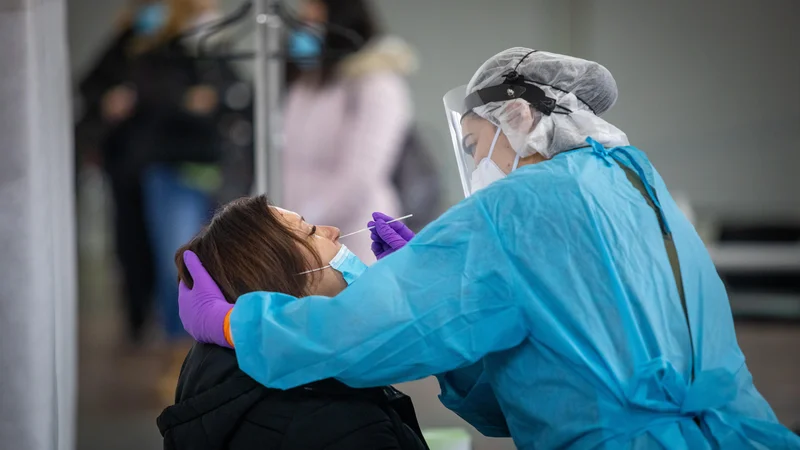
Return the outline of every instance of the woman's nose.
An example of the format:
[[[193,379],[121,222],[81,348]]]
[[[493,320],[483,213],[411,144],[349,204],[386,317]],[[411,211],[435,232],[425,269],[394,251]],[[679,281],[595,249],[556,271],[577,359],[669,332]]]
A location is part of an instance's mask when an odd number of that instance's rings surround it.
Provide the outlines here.
[[[322,227],[322,233],[324,237],[334,242],[338,241],[341,234],[340,230],[338,228],[329,226]]]

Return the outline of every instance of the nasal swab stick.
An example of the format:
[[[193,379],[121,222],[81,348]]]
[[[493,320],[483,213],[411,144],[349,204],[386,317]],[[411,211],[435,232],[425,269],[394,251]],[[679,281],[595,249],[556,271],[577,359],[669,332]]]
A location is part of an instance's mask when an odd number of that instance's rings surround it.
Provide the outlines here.
[[[369,231],[375,228],[374,225],[373,227],[369,227],[347,234],[339,237],[340,239],[355,235],[364,232]],[[409,218],[413,217],[413,213],[408,215],[394,219],[385,223],[389,224],[392,223],[399,221],[405,220]]]

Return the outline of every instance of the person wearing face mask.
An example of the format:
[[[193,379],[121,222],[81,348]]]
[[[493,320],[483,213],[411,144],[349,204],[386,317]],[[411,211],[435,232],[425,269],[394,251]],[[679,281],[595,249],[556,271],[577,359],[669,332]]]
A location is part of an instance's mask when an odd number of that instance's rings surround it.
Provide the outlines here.
[[[219,15],[214,0],[165,0],[161,1],[133,1],[121,20],[116,38],[80,85],[86,113],[76,130],[81,147],[95,146],[112,186],[116,250],[121,269],[122,295],[127,328],[126,350],[158,343],[163,356],[164,374],[158,386],[163,399],[171,398],[182,360],[190,343],[178,316],[175,282],[177,275],[172,258],[176,249],[194,235],[210,218],[214,205],[249,193],[252,176],[252,109],[249,101],[231,102],[230,91],[244,83],[227,62],[195,59],[198,39]],[[152,319],[159,325],[163,339],[158,340],[144,333]]]
[[[248,107],[232,107],[221,99],[228,88],[240,82],[230,66],[223,62],[214,62],[212,70],[207,70],[209,62],[198,63],[194,58],[198,33],[183,39],[183,33],[200,28],[219,17],[215,0],[165,0],[161,1],[132,1],[120,20],[116,37],[79,85],[85,112],[76,131],[80,148],[95,147],[111,182],[114,204],[117,255],[122,269],[123,293],[130,343],[141,344],[147,337],[142,335],[150,315],[153,295],[157,300],[159,321],[169,341],[186,350],[181,341],[186,337],[179,320],[174,289],[175,272],[171,259],[175,249],[197,232],[207,219],[224,182],[229,186],[237,186],[239,191],[228,195],[238,197],[249,192],[249,183],[236,184],[236,180],[252,178],[247,169],[233,174],[231,160],[250,160],[251,147],[233,132],[239,129],[250,128],[251,112]]]
[[[382,259],[339,295],[296,298],[282,293],[256,292],[243,295],[232,310],[219,311],[222,300],[208,288],[183,292],[179,301],[185,327],[193,336],[219,343],[221,330],[228,326],[240,368],[265,386],[283,389],[331,377],[356,388],[415,380],[435,373],[441,386],[441,402],[489,437],[511,437],[518,448],[636,449],[798,449],[800,438],[781,425],[755,386],[737,342],[726,291],[702,241],[674,202],[660,175],[643,152],[630,145],[625,133],[600,117],[617,101],[617,86],[609,70],[595,62],[527,48],[510,48],[488,59],[467,84],[446,94],[445,104],[466,198],[415,236],[380,213],[374,216],[373,249]],[[194,279],[208,279],[199,267],[194,269]]]
[[[311,222],[334,223],[344,229],[363,228],[363,218],[378,208],[394,215],[401,213],[397,189],[392,182],[392,175],[411,127],[412,107],[406,78],[416,67],[416,58],[411,48],[398,38],[383,35],[367,0],[303,0],[299,12],[302,25],[293,23],[287,38],[288,66],[288,89],[284,119],[284,191],[283,206],[303,213]],[[351,247],[354,253],[368,263],[373,259],[368,242],[353,242]],[[341,30],[347,30],[348,36],[343,36]]]
[[[231,450],[258,450],[268,448],[315,450],[386,449],[409,450],[427,450],[409,397],[388,386],[365,389],[354,389],[334,380],[324,380],[286,391],[265,388],[237,369],[235,353],[227,347],[197,343],[188,354],[182,367],[174,406],[167,407],[157,421],[166,449],[209,450],[225,448]],[[190,268],[203,265],[215,282],[212,286],[233,305],[243,293],[260,290],[268,290],[297,296],[308,295],[335,296],[363,272],[367,267],[339,242],[339,229],[326,226],[312,226],[296,213],[271,206],[265,195],[233,201],[220,210],[206,229],[179,250],[174,257],[183,289],[197,288],[208,280],[192,278]]]

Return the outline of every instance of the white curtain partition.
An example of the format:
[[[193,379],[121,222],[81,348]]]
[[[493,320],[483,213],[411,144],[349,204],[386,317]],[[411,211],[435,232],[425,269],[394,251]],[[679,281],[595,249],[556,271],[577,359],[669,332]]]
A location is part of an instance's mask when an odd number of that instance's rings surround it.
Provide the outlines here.
[[[64,0],[0,0],[0,448],[19,450],[72,450],[75,446],[76,415],[76,272],[73,158],[67,41]]]

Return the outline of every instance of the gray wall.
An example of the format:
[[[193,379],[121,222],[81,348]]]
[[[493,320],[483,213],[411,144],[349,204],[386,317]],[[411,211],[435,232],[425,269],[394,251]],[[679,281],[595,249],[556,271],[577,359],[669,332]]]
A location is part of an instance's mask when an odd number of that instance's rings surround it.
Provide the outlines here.
[[[127,0],[66,0],[67,8],[68,41],[71,59],[71,70],[74,75],[82,73],[91,64],[92,60],[107,42],[112,33],[113,23],[118,16],[123,6],[127,4]]]
[[[70,128],[68,58],[66,44],[65,2],[61,0],[0,0],[0,108],[0,448],[23,450],[70,450],[75,444],[76,278],[72,141]]]
[[[620,100],[606,118],[628,133],[632,143],[649,154],[673,191],[687,194],[700,211],[738,216],[800,215],[800,179],[795,174],[800,165],[800,143],[794,133],[800,118],[800,22],[800,2],[789,0],[754,2],[748,0],[644,2],[631,0],[514,1],[378,0],[389,29],[407,39],[419,49],[423,64],[421,73],[412,79],[419,120],[438,156],[454,202],[460,195],[440,98],[451,87],[466,83],[475,69],[494,52],[517,44],[597,60],[609,68],[619,83]]]
[[[572,48],[574,55],[600,61],[615,75],[620,91],[619,101],[606,117],[629,134],[632,143],[649,153],[671,189],[686,191],[698,206],[733,215],[756,216],[786,213],[800,214],[800,178],[796,174],[800,164],[800,142],[795,134],[800,120],[800,2],[793,0],[775,0],[756,2],[747,0],[646,2],[618,0],[572,0]]]

